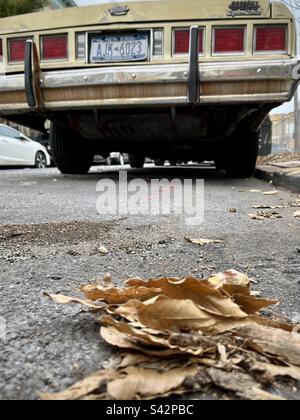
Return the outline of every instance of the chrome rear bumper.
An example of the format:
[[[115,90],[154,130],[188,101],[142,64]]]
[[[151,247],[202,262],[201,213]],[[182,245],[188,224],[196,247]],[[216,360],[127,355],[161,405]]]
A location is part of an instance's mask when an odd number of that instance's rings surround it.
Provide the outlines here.
[[[134,65],[125,67],[91,68],[73,70],[41,72],[38,79],[38,87],[42,96],[40,107],[44,110],[55,111],[77,109],[121,107],[172,106],[189,105],[189,80],[190,68],[189,64],[153,65],[147,65],[138,66]],[[300,63],[295,59],[283,59],[285,60],[205,63],[199,63],[199,98],[195,104],[199,105],[251,103],[282,103],[291,99],[299,82],[300,74]],[[30,108],[27,101],[24,78],[24,74],[0,76],[0,114],[5,115],[30,112]]]

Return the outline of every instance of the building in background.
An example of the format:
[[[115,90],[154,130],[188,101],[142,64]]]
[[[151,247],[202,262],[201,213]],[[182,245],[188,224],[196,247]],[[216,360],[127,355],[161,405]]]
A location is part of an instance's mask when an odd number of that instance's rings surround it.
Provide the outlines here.
[[[295,151],[295,141],[294,137],[295,133],[295,124],[294,111],[289,113],[281,114],[276,114],[271,116],[272,124],[272,153],[286,153]]]

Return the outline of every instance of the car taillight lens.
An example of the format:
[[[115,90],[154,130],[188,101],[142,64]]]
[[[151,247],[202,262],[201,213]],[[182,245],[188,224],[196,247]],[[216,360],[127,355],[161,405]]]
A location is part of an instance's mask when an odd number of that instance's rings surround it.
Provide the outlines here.
[[[84,60],[86,57],[86,33],[77,33],[76,36],[76,59],[80,60]]]
[[[258,52],[272,51],[281,52],[287,52],[287,25],[270,25],[269,27],[265,26],[257,26],[255,29],[255,51]]]
[[[214,28],[214,43],[213,50],[215,54],[243,53],[245,50],[245,27],[233,28]]]
[[[41,43],[41,56],[43,60],[62,60],[67,59],[68,55],[68,40],[67,35],[56,35],[52,36],[43,36]]]
[[[24,62],[25,56],[25,51],[26,39],[11,39],[8,41],[9,61],[9,62],[13,63],[18,62]]]
[[[174,33],[174,54],[188,54],[189,52],[190,40],[190,30],[186,29],[182,30],[175,30]],[[203,49],[204,31],[205,30],[201,29],[199,31],[199,53],[201,54],[203,53]]]

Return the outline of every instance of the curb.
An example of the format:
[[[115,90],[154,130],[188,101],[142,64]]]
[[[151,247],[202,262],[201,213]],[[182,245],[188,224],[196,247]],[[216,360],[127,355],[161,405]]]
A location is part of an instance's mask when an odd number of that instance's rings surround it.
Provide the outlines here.
[[[293,192],[300,193],[300,169],[287,170],[283,170],[279,168],[268,166],[260,166],[256,168],[255,177],[268,182],[272,181],[273,185],[286,188],[293,191]]]

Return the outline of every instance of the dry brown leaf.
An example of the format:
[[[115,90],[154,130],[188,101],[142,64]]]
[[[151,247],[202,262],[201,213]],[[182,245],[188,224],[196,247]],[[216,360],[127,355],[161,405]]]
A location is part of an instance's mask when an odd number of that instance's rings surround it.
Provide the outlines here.
[[[144,364],[145,363],[153,363],[162,362],[162,358],[160,357],[151,356],[140,353],[125,353],[118,365],[118,368],[125,368],[131,366],[139,366]]]
[[[292,333],[286,331],[257,324],[253,324],[236,330],[236,334],[247,339],[248,346],[260,353],[269,354],[278,359],[297,366],[300,366],[300,334]]]
[[[285,203],[286,206],[291,208],[296,207],[300,207],[300,200],[295,200],[297,201],[287,203],[286,205]]]
[[[116,347],[123,349],[128,349],[128,350],[132,349],[135,350],[142,351],[142,346],[136,344],[131,340],[128,338],[117,329],[114,327],[101,327],[100,333],[102,338],[109,344]],[[143,353],[148,354],[145,350]]]
[[[244,318],[247,316],[228,296],[224,296],[215,286],[208,281],[200,280],[190,277],[191,278],[179,279],[166,278],[155,280],[150,280],[147,282],[135,279],[126,281],[128,285],[136,287],[143,285],[147,287],[160,289],[162,294],[173,299],[182,299],[180,300],[190,299],[202,309],[211,314],[225,317]]]
[[[187,354],[187,355],[200,356],[207,353],[211,353],[216,351],[216,346],[214,342],[212,342],[199,334],[186,334],[182,333],[178,334],[170,334],[165,336],[148,333],[143,329],[134,328],[131,324],[113,319],[112,317],[106,317],[102,317],[102,323],[107,326],[101,328],[101,334],[104,340],[110,344],[122,348],[137,349],[146,354],[154,356],[158,355],[161,356]],[[244,325],[239,323],[238,325]]]
[[[271,383],[276,376],[287,376],[299,381],[300,375],[300,336],[292,325],[270,312],[270,318],[258,314],[261,309],[277,303],[273,300],[259,298],[251,293],[249,277],[232,269],[204,280],[189,277],[181,279],[177,278],[152,279],[148,281],[137,279],[129,279],[125,288],[105,287],[98,284],[88,285],[81,289],[89,299],[82,299],[58,295],[47,295],[54,301],[60,303],[79,303],[106,314],[101,317],[101,336],[106,342],[128,352],[106,364],[106,370],[100,371],[62,393],[41,395],[45,399],[72,399],[97,400],[113,398],[132,399],[150,399],[169,396],[175,393],[182,394],[192,389],[202,391],[204,386],[212,382],[217,386],[235,393],[239,397],[249,399],[282,399],[265,391],[261,384]]]
[[[105,305],[104,305],[100,303],[97,304],[91,300],[65,296],[63,295],[57,294],[57,295],[45,293],[43,295],[49,298],[54,302],[60,304],[72,304],[70,303],[77,304],[81,304],[90,308],[90,309],[97,310],[103,310],[103,309]]]
[[[287,208],[287,206],[285,205],[253,205],[252,208],[256,209],[260,209],[262,210],[267,209],[271,209],[271,210]]]
[[[134,336],[128,336],[128,338],[115,327],[102,327],[100,332],[103,339],[110,345],[118,347],[122,349],[135,350],[149,356],[157,356],[161,357],[176,356],[181,354],[185,354],[188,352],[184,352],[177,348],[171,349],[173,348],[160,349],[158,346],[156,350],[155,347],[148,347],[143,344],[137,344],[137,342],[134,342]],[[193,354],[192,349],[188,353]],[[202,352],[200,348],[199,353]]]
[[[277,190],[273,190],[271,191],[267,191],[262,193],[262,194],[267,196],[276,195],[278,194],[278,191]]]
[[[239,305],[239,300],[235,301],[235,296],[244,296],[245,301],[247,300],[247,296],[251,302],[250,284],[251,280],[247,275],[239,272],[235,270],[228,270],[227,272],[221,273],[209,278],[208,282],[221,292],[224,296],[229,297]],[[248,313],[245,309],[241,307],[241,310]],[[269,304],[266,305],[269,306]]]
[[[152,305],[145,305],[138,310],[137,314],[137,318],[141,324],[151,328],[163,331],[176,332],[183,332],[181,333],[196,331],[219,333],[221,333],[253,322],[245,318],[224,318],[215,316],[204,311],[191,300],[181,300],[169,299],[164,301],[156,303]]]
[[[240,192],[256,193],[260,193],[258,194],[262,193],[262,190],[258,189],[250,189],[248,190],[240,190]]]
[[[197,245],[204,246],[210,244],[218,244],[223,242],[220,240],[215,240],[203,238],[198,239],[194,239],[186,237],[186,241]]]
[[[230,391],[235,392],[237,396],[247,399],[252,400],[282,400],[283,398],[274,395],[262,390],[256,380],[251,376],[247,374],[234,371],[232,372],[226,372],[222,370],[213,368],[209,368],[207,371],[215,385]]]
[[[249,214],[249,216],[251,219],[258,220],[275,219],[281,219],[282,217],[278,212],[272,211],[263,211],[253,214]]]
[[[166,338],[167,336],[163,336],[162,334],[158,335],[162,331],[157,331],[157,335],[145,332],[144,329],[134,327],[133,324],[117,320],[110,316],[103,316],[100,320],[101,324],[108,327],[113,327],[119,331],[125,337],[130,338],[136,343],[141,343],[144,345],[150,345],[163,348],[169,347],[169,344]]]
[[[108,398],[107,393],[102,393],[100,394],[90,394],[82,398],[81,397],[81,401],[100,401],[107,400]]]
[[[283,366],[275,365],[271,363],[266,363],[255,361],[251,367],[251,372],[256,373],[258,372],[263,373],[263,378],[266,382],[270,383],[278,377],[289,377],[296,380],[300,381],[300,368],[293,366]]]
[[[258,312],[262,309],[279,303],[278,301],[259,298],[252,296],[246,296],[242,294],[235,293],[233,298],[235,302],[239,305],[242,310],[248,314],[254,314]]]
[[[289,324],[288,323],[281,320],[280,321],[276,319],[268,318],[258,315],[249,315],[249,319],[250,319],[256,322],[257,324],[262,325],[268,327],[280,329],[288,332],[292,332],[293,330],[293,325]]]
[[[40,395],[43,400],[61,400],[59,401],[68,400],[78,400],[87,395],[99,389],[102,383],[103,383],[118,377],[119,376],[117,372],[113,370],[101,370],[77,383],[71,387],[62,392],[56,393],[43,393]]]
[[[196,337],[195,334],[189,336],[189,340],[180,340],[179,337],[173,334],[165,336],[148,333],[143,329],[134,328],[131,324],[113,319],[113,317],[102,317],[102,323],[106,326],[101,328],[101,335],[104,340],[110,344],[121,348],[134,349],[138,350],[148,355],[157,356],[164,356],[186,354],[201,356],[207,352],[211,353],[212,349],[212,345],[205,340],[200,336]],[[180,334],[181,338],[184,334]]]
[[[224,286],[240,286],[249,288],[250,280],[248,276],[235,270],[227,270],[226,272],[220,273],[209,278],[208,281],[211,285],[218,289]]]
[[[155,296],[162,291],[156,289],[143,287],[123,288],[115,288],[117,287],[110,288],[104,287],[98,284],[92,284],[90,285],[82,286],[80,290],[88,299],[95,300],[102,300],[109,304],[119,304],[124,303],[131,299],[147,300]]]
[[[180,367],[163,372],[159,372],[154,369],[147,369],[131,366],[123,370],[122,371],[122,377],[114,380],[109,383],[107,389],[109,396],[117,400],[130,400],[138,398],[149,397],[153,396],[158,397],[172,390],[175,394],[177,388],[180,388],[186,378],[197,374],[197,364],[185,367]]]
[[[161,302],[155,303],[151,305],[145,305],[138,310],[137,315],[137,319],[145,326],[163,331],[183,332],[187,332],[211,329],[216,326],[218,321],[215,317],[199,308],[192,300],[188,299],[183,300],[175,299],[168,299]]]

